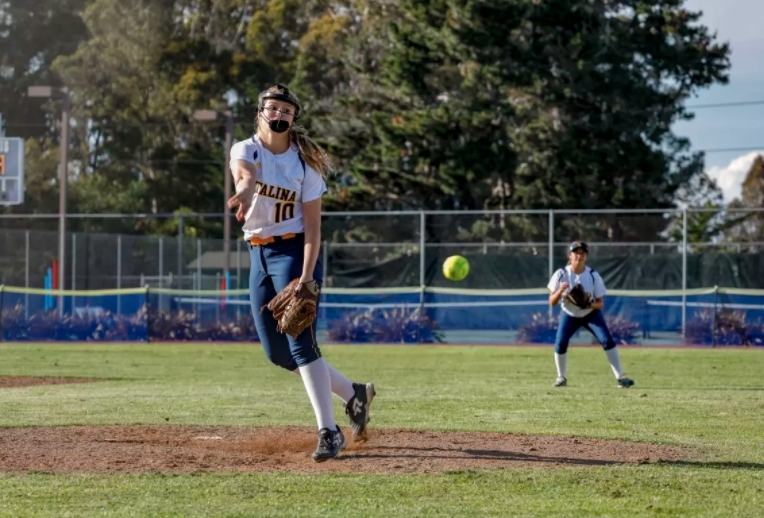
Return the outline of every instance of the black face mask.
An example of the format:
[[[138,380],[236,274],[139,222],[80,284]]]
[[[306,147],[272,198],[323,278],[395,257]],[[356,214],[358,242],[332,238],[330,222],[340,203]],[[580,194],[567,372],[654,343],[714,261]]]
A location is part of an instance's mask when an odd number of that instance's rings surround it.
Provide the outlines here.
[[[268,125],[271,130],[276,133],[283,133],[289,129],[289,122],[281,119],[273,120],[268,121]]]
[[[289,128],[289,122],[282,119],[270,120],[261,111],[260,116],[263,120],[269,127],[274,133],[282,133],[286,132]]]

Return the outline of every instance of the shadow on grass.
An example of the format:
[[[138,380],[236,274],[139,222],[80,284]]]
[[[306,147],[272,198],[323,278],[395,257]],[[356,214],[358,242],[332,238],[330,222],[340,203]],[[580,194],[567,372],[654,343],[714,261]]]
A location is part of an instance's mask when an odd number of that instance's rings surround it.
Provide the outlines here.
[[[375,450],[393,450],[388,454],[370,453],[366,454],[361,451],[354,452],[359,457],[370,459],[421,459],[472,460],[494,460],[510,462],[556,464],[586,466],[605,466],[627,463],[609,460],[545,456],[498,450],[453,449],[432,447],[428,448],[381,446],[376,446]],[[442,452],[442,454],[433,454],[429,452]]]
[[[665,466],[691,467],[700,468],[707,468],[725,470],[736,470],[740,469],[745,470],[764,471],[764,463],[740,462],[691,461],[679,460],[675,461],[662,460],[655,463],[656,465]]]
[[[764,471],[764,463],[742,462],[724,462],[680,460],[626,461],[578,458],[537,455],[501,450],[456,449],[433,447],[412,447],[376,446],[376,450],[390,450],[390,454],[378,453],[364,453],[360,451],[353,452],[360,457],[371,459],[402,459],[491,460],[511,462],[549,464],[579,466],[607,466],[628,464],[632,465],[647,464],[655,466],[670,466],[704,468],[727,470],[745,470]]]
[[[753,392],[764,391],[764,387],[711,387],[705,386],[701,387],[689,386],[684,387],[678,386],[654,386],[652,385],[648,387],[640,387],[641,389],[660,390],[696,391],[755,391]]]

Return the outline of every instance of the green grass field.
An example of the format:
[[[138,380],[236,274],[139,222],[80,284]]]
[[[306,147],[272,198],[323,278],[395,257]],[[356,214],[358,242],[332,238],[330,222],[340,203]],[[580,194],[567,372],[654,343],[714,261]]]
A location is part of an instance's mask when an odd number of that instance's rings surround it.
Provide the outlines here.
[[[533,516],[553,517],[614,516],[764,516],[764,351],[744,350],[621,349],[625,372],[637,382],[631,390],[617,389],[604,354],[597,348],[572,348],[568,362],[569,386],[564,389],[552,389],[555,373],[551,348],[515,347],[428,347],[340,346],[323,348],[328,361],[356,381],[374,381],[379,392],[373,408],[372,427],[486,431],[619,439],[676,445],[693,452],[691,460],[674,463],[596,467],[546,467],[422,475],[296,474],[94,475],[0,474],[0,516],[225,516],[372,517],[389,516]],[[0,427],[50,426],[84,424],[314,425],[314,415],[299,379],[267,363],[258,345],[31,345],[0,345],[0,375],[97,377],[109,380],[90,384],[0,388]],[[340,404],[335,405],[338,423],[346,423]]]

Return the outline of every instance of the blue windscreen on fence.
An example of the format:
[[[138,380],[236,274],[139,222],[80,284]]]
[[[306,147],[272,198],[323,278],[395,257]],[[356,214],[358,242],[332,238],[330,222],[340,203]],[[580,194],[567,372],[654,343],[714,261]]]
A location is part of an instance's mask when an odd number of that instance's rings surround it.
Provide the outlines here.
[[[764,291],[720,290],[722,289],[679,291],[611,291],[606,298],[605,316],[611,331],[617,342],[635,344],[653,344],[740,345],[744,344],[764,345]],[[497,291],[491,295],[444,294],[430,293],[428,314],[452,340],[460,335],[459,330],[469,330],[479,334],[493,328],[493,339],[513,343],[554,343],[559,307],[549,310],[547,292],[539,291],[537,295],[521,295],[511,292]],[[578,335],[581,341],[592,342],[592,336],[581,330]],[[471,332],[462,334],[467,337],[475,335]],[[507,333],[503,340],[501,332]]]
[[[148,334],[145,308],[146,290],[120,290],[89,292],[80,291],[64,292],[52,292],[44,290],[11,288],[5,287],[0,292],[1,309],[0,327],[2,340],[18,342],[69,341],[148,341]]]
[[[0,287],[0,338],[4,341],[224,341],[245,342],[258,340],[247,291],[201,291],[148,289],[54,292],[46,290]],[[443,288],[327,289],[322,292],[318,325],[320,343],[418,343],[485,344],[550,343],[554,341],[559,308],[549,309],[547,289],[515,290],[470,290]],[[606,298],[605,316],[617,342],[633,344],[764,345],[764,290],[700,289],[685,291],[611,291]],[[592,343],[592,337],[583,330],[573,342]]]

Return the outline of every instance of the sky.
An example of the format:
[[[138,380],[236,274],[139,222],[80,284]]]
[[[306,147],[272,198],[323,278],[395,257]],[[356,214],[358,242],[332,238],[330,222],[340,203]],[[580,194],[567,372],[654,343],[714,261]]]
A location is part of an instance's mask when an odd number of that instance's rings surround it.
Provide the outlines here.
[[[761,23],[764,18],[764,0],[686,0],[685,5],[690,11],[702,11],[701,23],[717,34],[717,40],[730,43],[731,51],[730,79],[727,85],[717,85],[699,92],[697,96],[686,103],[688,107],[711,104],[753,101],[763,101],[758,105],[698,108],[694,110],[695,120],[680,122],[674,125],[675,134],[691,139],[693,150],[706,150],[706,172],[715,179],[724,193],[726,203],[740,196],[741,186],[753,160],[759,154],[764,154],[764,31]],[[719,152],[713,150],[736,148],[736,151]]]

